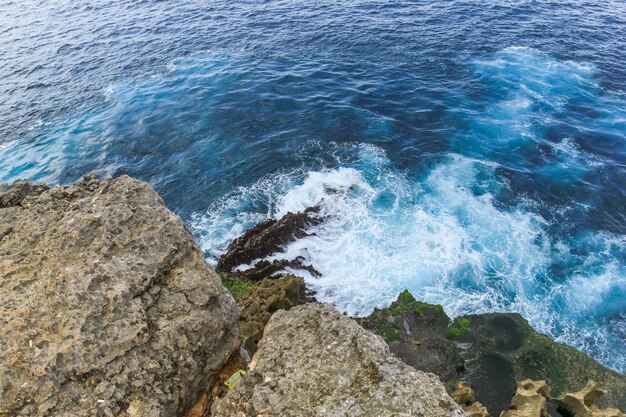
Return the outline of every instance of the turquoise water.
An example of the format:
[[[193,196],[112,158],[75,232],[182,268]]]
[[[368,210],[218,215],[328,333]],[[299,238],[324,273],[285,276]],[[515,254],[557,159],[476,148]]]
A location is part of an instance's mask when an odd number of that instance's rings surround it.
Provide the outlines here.
[[[70,182],[93,170],[102,175],[130,174],[150,182],[169,206],[190,225],[211,264],[244,229],[263,220],[318,204],[330,220],[315,228],[316,235],[288,246],[287,257],[303,256],[323,274],[319,279],[303,274],[320,298],[353,315],[366,315],[376,306],[386,306],[406,287],[418,298],[442,304],[450,315],[489,311],[519,311],[539,330],[583,350],[614,369],[626,371],[626,71],[626,6],[621,2],[577,1],[476,2],[321,1],[304,4],[294,1],[166,2],[14,2],[0,1],[0,181],[29,178],[53,184]]]

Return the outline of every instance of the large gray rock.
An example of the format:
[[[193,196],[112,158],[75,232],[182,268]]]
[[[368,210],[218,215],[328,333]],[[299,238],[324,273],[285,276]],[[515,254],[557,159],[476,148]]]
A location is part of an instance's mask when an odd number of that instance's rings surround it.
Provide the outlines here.
[[[418,371],[400,361],[389,353],[388,347],[381,338],[364,329],[351,319],[340,314],[328,305],[306,304],[287,311],[277,311],[270,320],[251,364],[251,370],[239,384],[222,399],[217,400],[212,409],[214,416],[224,417],[235,416],[352,416],[401,416],[446,417],[465,416],[464,412],[447,394],[444,387],[435,375]]]
[[[177,415],[193,403],[209,380],[228,358],[236,346],[238,335],[237,323],[238,313],[233,299],[224,289],[218,276],[208,268],[190,232],[177,216],[164,207],[161,199],[147,184],[127,177],[100,181],[93,175],[73,185],[49,189],[22,181],[9,186],[0,186],[0,416],[47,416],[64,417],[99,416],[164,417]]]

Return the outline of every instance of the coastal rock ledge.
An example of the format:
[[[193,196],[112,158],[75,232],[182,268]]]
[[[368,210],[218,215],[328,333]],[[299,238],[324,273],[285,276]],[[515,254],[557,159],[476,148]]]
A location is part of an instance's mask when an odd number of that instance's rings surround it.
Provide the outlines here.
[[[447,393],[444,386],[435,375],[416,370],[393,356],[383,339],[364,329],[353,320],[340,314],[329,305],[319,304],[305,304],[286,311],[280,310],[274,313],[265,329],[263,338],[243,380],[223,398],[216,400],[212,409],[214,417],[267,416],[299,417],[316,416],[378,416],[462,417],[466,415]]]
[[[237,347],[238,333],[238,310],[233,298],[224,289],[218,276],[207,265],[189,230],[176,215],[164,207],[162,200],[147,184],[125,176],[101,181],[93,174],[72,185],[52,188],[23,181],[0,186],[0,417],[29,416],[79,417],[83,416],[166,417],[179,415],[194,402]]]

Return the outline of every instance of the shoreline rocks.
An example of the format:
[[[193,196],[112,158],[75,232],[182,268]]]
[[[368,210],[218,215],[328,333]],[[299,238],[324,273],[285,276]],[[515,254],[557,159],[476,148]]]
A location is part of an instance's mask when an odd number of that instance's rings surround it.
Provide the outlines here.
[[[73,417],[86,416],[171,417],[179,415],[196,401],[203,388],[235,350],[238,336],[236,303],[223,287],[219,278],[208,266],[190,231],[175,214],[165,208],[161,199],[146,183],[125,176],[101,181],[93,174],[72,185],[51,188],[22,181],[0,187],[0,361],[0,416],[38,416]]]
[[[590,380],[585,387],[578,391],[573,393],[568,393],[559,398],[554,401],[561,410],[565,410],[571,417],[626,417],[626,415],[619,410],[614,408],[599,408],[596,404],[601,397],[607,394],[607,391],[598,388],[596,381]]]
[[[509,409],[501,413],[499,417],[548,417],[547,405],[547,401],[550,396],[550,390],[545,381],[535,381],[528,379],[518,383],[515,395],[513,396]]]
[[[300,257],[293,260],[276,259],[270,262],[262,259],[274,254],[283,252],[286,245],[298,239],[309,236],[308,229],[323,222],[323,218],[319,215],[319,207],[311,207],[300,213],[288,213],[279,220],[270,219],[251,228],[230,244],[225,254],[221,256],[216,267],[217,273],[225,273],[234,274],[253,281],[257,281],[274,276],[287,268],[306,270],[314,276],[321,275],[313,266],[304,264],[304,259]],[[255,262],[254,267],[249,267],[242,271],[235,271],[235,268],[251,264]]]
[[[448,395],[444,387],[435,375],[418,371],[402,362],[389,353],[387,346],[381,338],[364,329],[353,320],[340,314],[330,306],[322,304],[306,304],[287,311],[282,310],[275,312],[265,329],[265,333],[244,380],[223,398],[216,401],[212,407],[213,414],[221,417],[238,416],[381,416],[461,417],[466,415]]]
[[[502,313],[471,315],[450,320],[441,306],[418,301],[405,290],[389,308],[375,310],[369,317],[352,320],[327,305],[313,303],[302,278],[285,273],[285,269],[306,270],[314,277],[318,272],[302,259],[266,261],[262,259],[283,251],[287,244],[310,235],[310,228],[324,221],[315,207],[255,226],[234,242],[219,262],[220,276],[208,267],[188,228],[169,210],[147,184],[125,176],[101,181],[93,174],[72,185],[52,188],[22,180],[0,188],[0,417],[110,417],[192,417],[261,415],[270,416],[353,416],[493,417],[625,417],[616,407],[626,408],[626,377],[608,369],[581,352],[555,342],[533,330],[520,315]],[[234,389],[227,392],[222,383],[234,372],[249,365],[250,371]],[[595,379],[610,392],[598,389],[595,383]]]
[[[508,409],[511,399],[515,395],[518,385],[516,381],[545,379],[551,386],[555,395],[580,389],[589,378],[599,380],[602,385],[610,388],[609,394],[601,401],[602,405],[611,405],[626,408],[626,377],[604,367],[588,356],[568,346],[557,343],[535,331],[518,313],[499,313],[463,316],[451,321],[441,306],[417,301],[408,291],[404,291],[390,307],[383,309],[376,309],[370,316],[356,319],[361,325],[379,335],[387,342],[392,353],[416,369],[437,374],[450,393],[454,391],[457,381],[463,380],[473,387],[478,404],[468,411],[478,415],[485,414],[485,407],[495,416]],[[271,247],[271,252],[280,252],[285,245],[306,234],[307,224],[305,220],[309,214],[305,213],[289,214],[283,219],[273,220],[248,231],[230,247],[238,247],[240,252],[245,251],[246,242],[254,242],[254,247]],[[273,242],[278,242],[271,231],[276,224],[296,224],[295,231],[279,228],[283,236],[287,236],[279,246],[273,246],[264,241],[266,236]],[[270,277],[262,271],[267,265],[256,263],[261,269],[250,268],[246,273]]]
[[[388,342],[392,352],[406,363],[420,370],[433,372],[438,375],[451,393],[457,380],[462,380],[472,387],[476,400],[485,406],[495,416],[507,409],[520,381],[528,379],[546,380],[555,397],[565,393],[579,390],[589,379],[601,381],[602,386],[609,388],[609,392],[600,402],[602,406],[626,408],[626,377],[605,367],[578,350],[556,342],[534,330],[518,313],[492,313],[463,316],[451,321],[440,306],[416,301],[409,292],[405,290],[389,308],[377,309],[369,316],[357,320],[366,328],[378,334]]]

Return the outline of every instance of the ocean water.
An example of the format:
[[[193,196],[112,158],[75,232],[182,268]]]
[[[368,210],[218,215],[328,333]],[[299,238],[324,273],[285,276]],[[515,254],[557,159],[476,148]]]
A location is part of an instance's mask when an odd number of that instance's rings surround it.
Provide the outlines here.
[[[626,372],[626,64],[626,4],[622,1],[346,1],[134,1],[0,0],[0,182],[28,178],[53,184],[70,182],[93,170],[104,176],[127,174],[149,181],[165,200],[191,227],[211,264],[247,226],[316,204],[329,219],[315,228],[315,235],[287,246],[287,257],[303,256],[323,274],[319,279],[302,273],[321,299],[352,315],[364,315],[391,302],[406,287],[419,299],[442,304],[450,315],[491,311],[519,311],[538,330],[580,349],[616,370]]]

